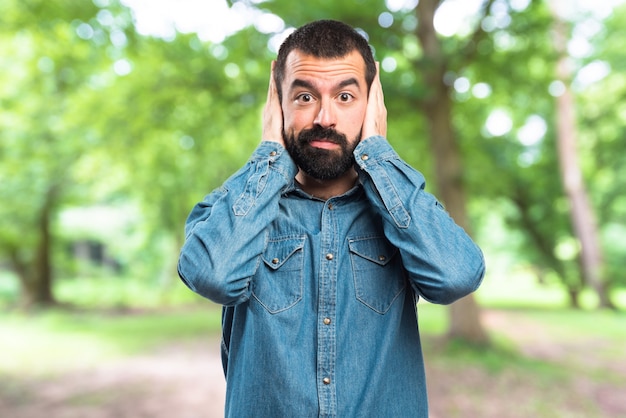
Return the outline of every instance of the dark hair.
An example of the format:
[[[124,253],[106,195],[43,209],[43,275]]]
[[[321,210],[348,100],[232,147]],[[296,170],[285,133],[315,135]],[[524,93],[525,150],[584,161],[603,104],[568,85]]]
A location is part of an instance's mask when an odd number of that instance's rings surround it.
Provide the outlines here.
[[[297,29],[286,38],[279,50],[274,69],[275,82],[279,95],[282,101],[282,83],[284,79],[286,62],[289,53],[294,50],[298,50],[306,54],[319,58],[341,58],[356,50],[361,54],[365,63],[365,77],[368,90],[376,74],[376,67],[372,51],[366,39],[357,31],[345,23],[333,20],[319,20],[307,24]]]

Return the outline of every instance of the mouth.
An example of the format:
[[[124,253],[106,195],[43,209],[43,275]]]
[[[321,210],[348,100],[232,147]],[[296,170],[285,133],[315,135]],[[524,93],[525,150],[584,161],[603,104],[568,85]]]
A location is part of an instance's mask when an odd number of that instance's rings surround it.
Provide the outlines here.
[[[321,139],[315,139],[309,142],[309,145],[315,148],[326,149],[335,149],[339,147],[340,146],[336,143],[332,141],[325,138]]]

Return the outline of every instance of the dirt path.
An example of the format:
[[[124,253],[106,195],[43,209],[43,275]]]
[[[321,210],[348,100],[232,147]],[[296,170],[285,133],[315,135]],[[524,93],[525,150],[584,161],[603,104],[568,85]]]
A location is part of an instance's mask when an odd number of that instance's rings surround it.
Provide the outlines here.
[[[91,369],[67,374],[54,378],[33,382],[20,382],[10,387],[11,396],[4,400],[0,399],[0,417],[13,418],[206,418],[222,418],[225,388],[219,353],[219,341],[210,340],[161,349],[151,354],[102,365]]]

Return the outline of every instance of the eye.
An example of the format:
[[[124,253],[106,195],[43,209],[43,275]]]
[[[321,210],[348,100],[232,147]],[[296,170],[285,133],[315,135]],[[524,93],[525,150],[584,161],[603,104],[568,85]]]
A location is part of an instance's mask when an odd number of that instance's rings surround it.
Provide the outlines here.
[[[344,92],[339,94],[339,100],[342,102],[350,102],[353,98],[353,96],[349,93]]]
[[[297,101],[304,103],[309,103],[313,101],[313,97],[311,94],[307,93],[301,93],[303,94],[299,94],[296,98],[296,102]]]

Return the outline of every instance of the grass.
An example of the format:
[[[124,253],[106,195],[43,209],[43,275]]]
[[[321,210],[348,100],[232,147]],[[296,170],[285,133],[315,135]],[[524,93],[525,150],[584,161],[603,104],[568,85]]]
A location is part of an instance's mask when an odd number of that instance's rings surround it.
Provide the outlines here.
[[[157,346],[173,341],[197,338],[198,335],[217,334],[220,328],[220,309],[194,294],[179,281],[160,283],[130,279],[125,277],[101,277],[58,280],[55,284],[55,296],[64,308],[58,308],[26,313],[9,309],[11,304],[16,302],[18,289],[16,278],[0,271],[0,305],[7,313],[0,316],[0,375],[49,375],[151,350]]]
[[[551,281],[542,284],[533,276],[522,271],[515,271],[508,274],[493,274],[485,278],[484,282],[476,293],[477,299],[482,306],[507,309],[521,307],[543,309],[567,309],[569,305],[565,288],[562,284]],[[587,288],[581,292],[580,303],[583,310],[594,310],[599,300],[592,290]],[[620,310],[626,310],[626,288],[617,288],[610,294],[613,302]]]
[[[541,330],[541,334],[535,338],[542,339],[541,335],[548,335],[552,341],[566,345],[589,345],[591,357],[607,362],[623,360],[623,349],[626,345],[626,312],[576,310],[547,308],[543,309],[533,308],[494,308],[511,318],[511,327],[519,326],[522,321],[535,326],[537,331]],[[448,312],[445,306],[422,303],[419,307],[420,328],[424,338],[425,352],[434,357],[439,357],[449,364],[473,364],[494,372],[516,366],[521,370],[560,371],[556,374],[561,375],[562,366],[550,367],[549,362],[531,360],[522,354],[516,344],[502,332],[491,329],[490,334],[492,345],[489,349],[477,347],[458,341],[449,341],[442,345],[442,337],[447,330]],[[561,357],[565,361],[570,353],[565,352]]]
[[[464,418],[470,416],[497,417],[535,417],[602,418],[626,416],[626,406],[623,402],[623,395],[626,391],[626,361],[623,354],[626,343],[626,312],[573,310],[564,308],[519,306],[512,308],[487,308],[505,320],[500,326],[489,330],[492,344],[489,348],[473,346],[457,341],[445,341],[440,337],[446,329],[447,313],[445,307],[423,304],[419,308],[421,329],[425,335],[423,341],[432,411],[435,416]]]
[[[144,312],[121,314],[109,311],[52,310],[35,314],[24,314],[14,313],[0,317],[0,332],[3,336],[0,345],[0,374],[27,375],[48,375],[140,353],[149,351],[161,345],[179,341],[195,339],[203,335],[214,335],[219,334],[221,311],[212,304],[201,310],[171,310],[159,312],[142,311]]]
[[[203,307],[190,309],[176,308],[161,310],[73,309],[69,310],[59,309],[30,314],[13,312],[0,317],[0,330],[3,336],[1,344],[0,373],[17,372],[21,370],[42,371],[60,370],[73,364],[87,364],[101,358],[106,359],[135,354],[169,342],[195,338],[200,335],[218,334],[220,329],[220,308],[206,301]],[[571,340],[605,339],[611,343],[603,346],[608,355],[626,345],[626,313],[602,311],[577,311],[564,309],[512,308],[508,311],[516,312],[526,319],[538,324],[558,339]],[[513,350],[511,342],[497,334],[492,336],[496,346],[494,351],[460,351],[461,344],[451,344],[445,356],[456,361],[478,364],[491,370],[497,370],[505,364],[510,365],[517,354]],[[421,332],[432,340],[444,334],[447,328],[448,316],[447,307],[419,302],[419,318]],[[529,365],[522,360],[522,367]]]
[[[138,280],[126,277],[104,277],[60,280],[55,287],[55,296],[61,302],[88,309],[99,308],[156,308],[173,307],[204,302],[202,298],[185,287],[179,279],[175,278],[168,281],[148,280]]]
[[[60,301],[77,309],[67,310],[52,310],[30,315],[16,313],[0,316],[0,329],[7,337],[0,342],[5,354],[9,349],[18,357],[29,357],[26,353],[37,353],[45,342],[48,352],[98,352],[102,355],[138,351],[172,338],[188,338],[203,332],[218,332],[220,327],[220,313],[218,308],[193,293],[178,281],[163,285],[116,277],[102,277],[85,279],[61,280],[56,284],[55,293]],[[482,306],[493,309],[520,310],[526,318],[537,322],[562,338],[575,339],[610,336],[618,343],[626,343],[626,329],[623,325],[624,312],[576,310],[567,309],[564,293],[558,286],[541,285],[528,277],[518,276],[513,278],[487,278],[477,293],[477,299]],[[420,301],[419,308],[420,329],[423,334],[436,336],[444,334],[448,325],[448,308]],[[0,276],[0,293],[6,301],[17,286],[6,276]],[[12,356],[0,356],[0,372],[5,369],[2,364],[11,362],[5,359]],[[180,306],[203,306],[196,310],[179,310]],[[626,300],[626,292],[618,293],[618,301]],[[499,345],[506,346],[507,342],[495,336]],[[147,310],[148,314],[138,314],[137,309]]]
[[[482,416],[593,417],[616,416],[605,410],[596,396],[610,391],[626,390],[626,379],[620,373],[624,366],[623,349],[626,344],[626,312],[589,310],[594,301],[590,297],[584,310],[567,309],[563,292],[558,287],[542,285],[525,278],[487,279],[476,296],[482,307],[505,317],[505,325],[524,333],[526,344],[559,348],[556,356],[528,355],[504,328],[489,329],[493,344],[490,348],[469,346],[457,341],[442,343],[448,324],[448,307],[420,302],[418,311],[433,402],[432,408],[436,415],[450,417]],[[118,278],[99,278],[61,281],[56,289],[59,300],[72,305],[74,309],[55,309],[27,314],[13,311],[0,315],[0,380],[45,378],[60,375],[73,370],[87,370],[94,365],[147,353],[166,345],[197,341],[202,336],[219,336],[221,309],[195,296],[181,284],[163,286]],[[0,287],[0,293],[9,294],[12,287],[4,282]],[[614,294],[622,307],[626,299],[623,292]],[[515,404],[520,413],[501,414]],[[10,385],[0,385],[0,393],[12,390]],[[500,412],[487,413],[488,407]],[[21,391],[25,386],[15,386]]]
[[[619,341],[626,342],[626,312],[620,311],[615,312],[606,310],[596,311],[588,311],[567,309],[557,310],[541,310],[520,309],[516,310],[521,313],[530,320],[541,324],[553,335],[558,338],[561,337],[570,340],[590,339],[596,337],[607,337]]]
[[[626,391],[626,363],[623,355],[626,344],[626,292],[619,290],[612,293],[612,300],[623,310],[615,311],[593,309],[598,301],[591,292],[584,292],[582,299],[583,310],[576,310],[568,308],[565,292],[557,285],[541,284],[527,276],[513,276],[488,277],[476,295],[484,316],[495,313],[501,320],[500,326],[489,330],[493,345],[487,349],[453,341],[443,344],[441,336],[445,334],[448,324],[448,312],[446,307],[424,303],[419,304],[420,327],[425,337],[423,341],[427,368],[432,411],[435,416],[456,417],[480,416],[535,417],[626,417],[623,395]]]

